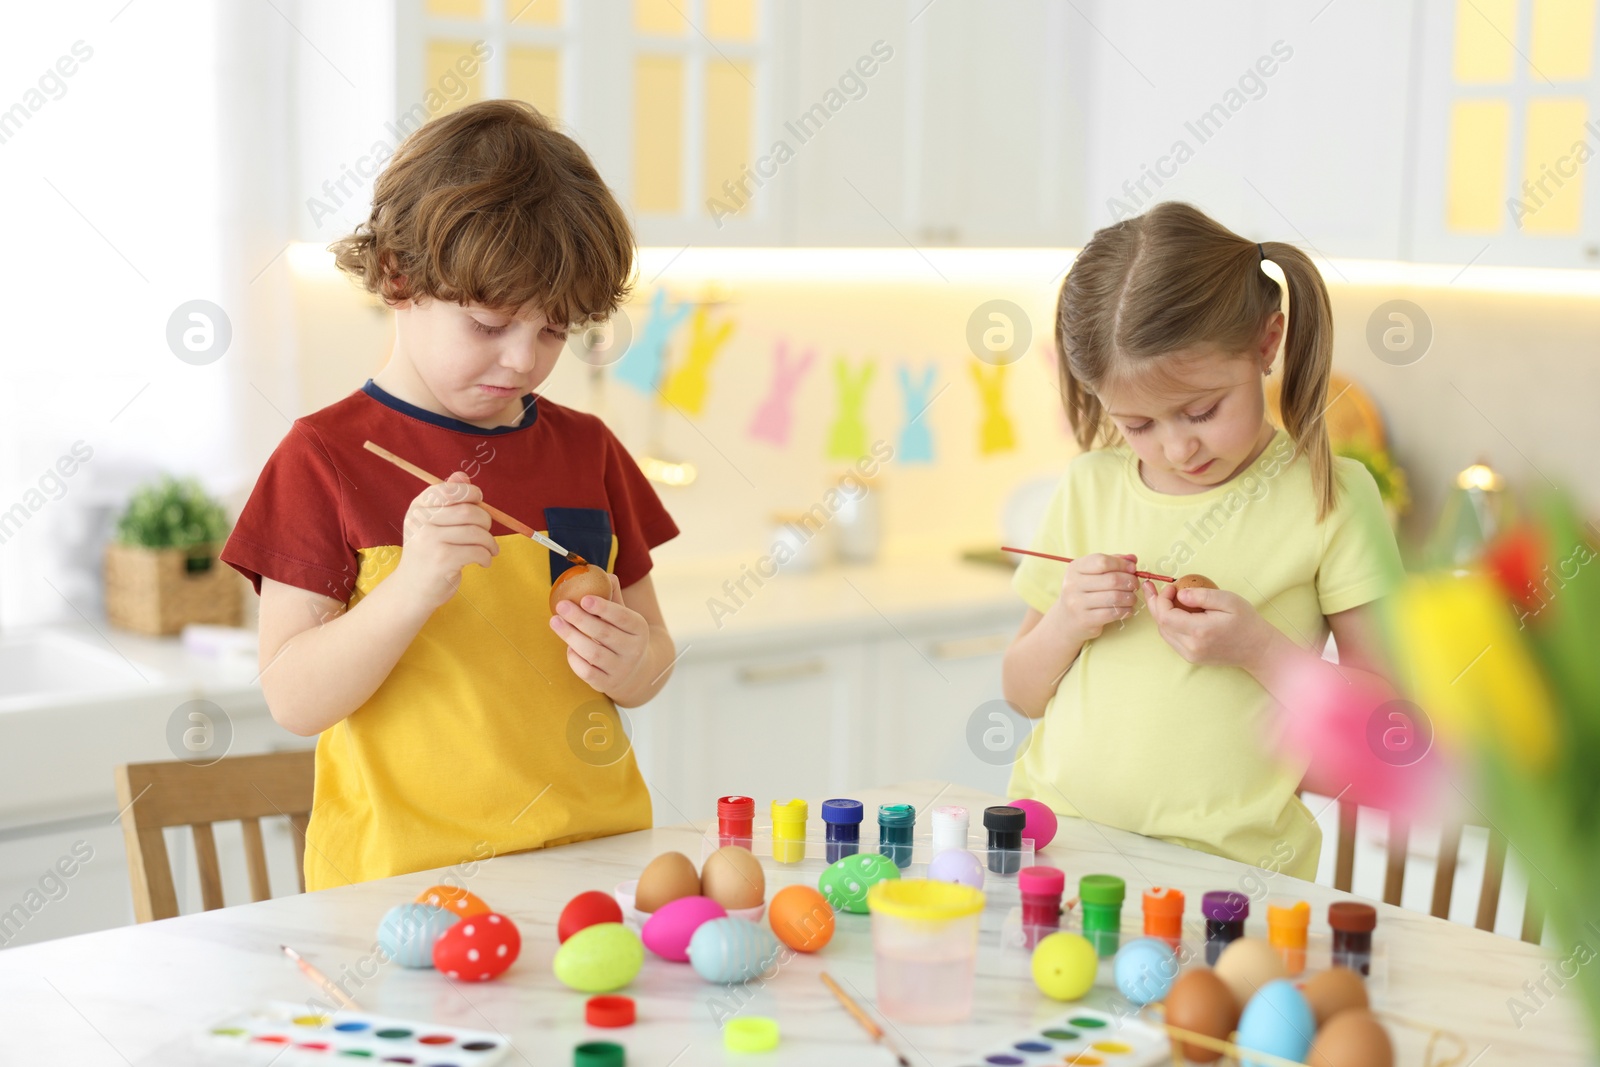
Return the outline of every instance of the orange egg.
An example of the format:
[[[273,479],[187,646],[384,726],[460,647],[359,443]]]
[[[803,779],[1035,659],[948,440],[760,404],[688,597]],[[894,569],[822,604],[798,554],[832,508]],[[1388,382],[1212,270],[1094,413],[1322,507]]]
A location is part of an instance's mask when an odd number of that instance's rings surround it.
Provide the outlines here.
[[[834,912],[819,891],[803,885],[791,885],[777,892],[768,904],[768,918],[773,931],[784,944],[797,951],[810,953],[819,950],[831,940],[835,925]]]
[[[582,598],[587,595],[594,595],[607,600],[611,595],[610,575],[603,568],[590,564],[581,566],[575,565],[562,572],[553,583],[549,596],[549,607],[552,615],[556,614],[557,605],[563,601],[572,601],[581,605]]]
[[[435,885],[425,890],[415,898],[415,902],[442,908],[458,918],[462,918],[492,913],[493,909],[484,901],[464,888],[441,885]]]

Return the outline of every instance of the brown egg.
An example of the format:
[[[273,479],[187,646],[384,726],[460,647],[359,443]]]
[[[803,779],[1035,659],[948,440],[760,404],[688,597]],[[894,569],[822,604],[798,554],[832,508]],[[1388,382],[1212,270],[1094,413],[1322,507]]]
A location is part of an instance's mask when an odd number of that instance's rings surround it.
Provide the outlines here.
[[[654,858],[641,873],[635,893],[635,906],[640,912],[653,913],[664,905],[682,897],[699,895],[701,891],[700,879],[691,861],[683,854],[675,851],[664,853]]]
[[[1197,574],[1187,574],[1179,577],[1174,584],[1175,589],[1179,592],[1185,589],[1198,588],[1214,589],[1218,588],[1215,583],[1205,576]],[[1197,613],[1204,612],[1203,608],[1186,605],[1180,600],[1174,599],[1176,606],[1191,613]]]
[[[1306,1062],[1311,1067],[1348,1067],[1353,1064],[1362,1067],[1392,1067],[1394,1060],[1393,1045],[1385,1029],[1371,1012],[1362,1008],[1353,1008],[1338,1013],[1319,1029],[1311,1046]]]
[[[1365,985],[1360,976],[1348,968],[1333,967],[1310,978],[1302,984],[1301,989],[1319,1027],[1334,1016],[1348,1009],[1366,1009],[1369,1004]]]
[[[706,859],[701,872],[701,892],[730,911],[756,907],[762,904],[765,898],[764,874],[759,861],[750,850],[738,846],[725,846],[715,851]]]
[[[1194,968],[1179,975],[1165,998],[1165,1021],[1171,1025],[1219,1040],[1226,1040],[1237,1024],[1241,1009],[1227,986],[1210,969]],[[1211,1063],[1220,1058],[1222,1053],[1184,1042],[1180,1044],[1182,1053],[1194,1063]]]
[[[549,593],[549,607],[552,615],[556,614],[557,605],[563,601],[580,602],[582,597],[591,594],[608,600],[611,595],[611,585],[609,575],[604,569],[591,564],[580,566],[575,565],[562,572],[556,579]]]

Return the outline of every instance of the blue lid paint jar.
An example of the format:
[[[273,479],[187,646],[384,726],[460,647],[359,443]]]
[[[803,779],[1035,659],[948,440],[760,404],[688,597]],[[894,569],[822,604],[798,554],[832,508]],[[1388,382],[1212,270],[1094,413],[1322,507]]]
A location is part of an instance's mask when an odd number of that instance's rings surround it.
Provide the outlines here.
[[[880,805],[878,812],[880,853],[894,862],[897,868],[908,868],[911,862],[914,827],[916,814],[913,806],[908,804]]]
[[[847,856],[859,853],[860,825],[865,817],[862,803],[852,799],[840,798],[826,800],[822,803],[821,813],[825,828],[827,861],[831,864]]]

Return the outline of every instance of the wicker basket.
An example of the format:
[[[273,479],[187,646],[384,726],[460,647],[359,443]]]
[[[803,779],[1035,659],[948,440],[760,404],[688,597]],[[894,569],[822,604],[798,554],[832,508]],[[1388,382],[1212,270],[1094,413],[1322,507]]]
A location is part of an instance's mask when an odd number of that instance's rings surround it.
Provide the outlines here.
[[[107,545],[104,570],[105,604],[108,621],[119,628],[155,636],[177,634],[189,622],[236,626],[243,620],[243,577],[216,558],[219,545],[198,545],[188,548],[152,549],[113,543]]]

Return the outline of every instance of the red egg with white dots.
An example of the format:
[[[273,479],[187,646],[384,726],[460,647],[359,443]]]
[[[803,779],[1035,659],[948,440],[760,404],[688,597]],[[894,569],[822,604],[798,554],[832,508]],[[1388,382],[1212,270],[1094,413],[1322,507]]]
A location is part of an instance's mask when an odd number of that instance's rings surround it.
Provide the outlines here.
[[[485,981],[498,977],[515,962],[521,947],[520,933],[509,918],[494,912],[465,918],[451,927],[434,942],[433,961],[436,969],[450,978],[466,981]]]

